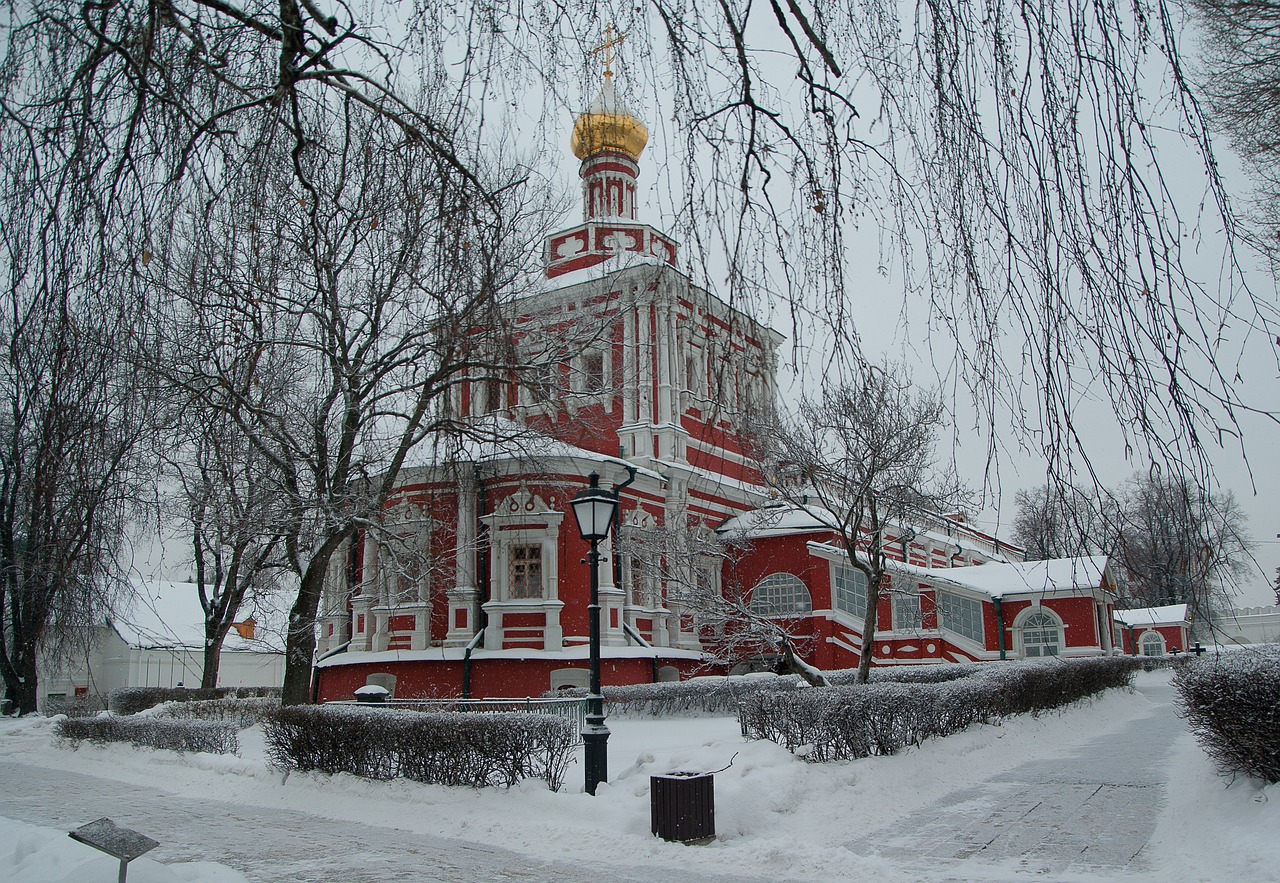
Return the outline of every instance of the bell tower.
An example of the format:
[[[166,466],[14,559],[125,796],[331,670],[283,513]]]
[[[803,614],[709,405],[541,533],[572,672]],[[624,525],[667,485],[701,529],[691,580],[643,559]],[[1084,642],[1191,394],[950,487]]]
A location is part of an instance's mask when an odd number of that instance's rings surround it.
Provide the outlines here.
[[[595,50],[604,60],[603,85],[594,102],[575,120],[569,146],[580,163],[583,200],[583,224],[548,237],[546,245],[547,276],[552,279],[575,270],[595,266],[615,257],[630,262],[657,263],[676,266],[677,243],[652,227],[637,223],[639,160],[648,142],[648,128],[617,96],[613,81],[614,49],[626,38],[608,29],[604,43]]]

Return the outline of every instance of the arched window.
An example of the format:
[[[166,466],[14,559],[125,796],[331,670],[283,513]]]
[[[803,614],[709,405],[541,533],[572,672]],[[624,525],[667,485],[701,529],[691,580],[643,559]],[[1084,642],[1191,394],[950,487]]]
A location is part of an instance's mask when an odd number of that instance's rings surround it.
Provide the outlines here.
[[[786,573],[773,573],[759,581],[752,592],[750,608],[753,613],[765,616],[781,616],[807,613],[812,610],[811,597],[804,583],[796,576]]]
[[[1149,630],[1142,634],[1139,643],[1141,654],[1145,656],[1163,656],[1166,652],[1166,648],[1164,638],[1159,632],[1153,630]]]
[[[1040,610],[1028,615],[1022,622],[1021,633],[1024,657],[1058,656],[1062,642],[1060,624],[1056,617],[1046,611]]]

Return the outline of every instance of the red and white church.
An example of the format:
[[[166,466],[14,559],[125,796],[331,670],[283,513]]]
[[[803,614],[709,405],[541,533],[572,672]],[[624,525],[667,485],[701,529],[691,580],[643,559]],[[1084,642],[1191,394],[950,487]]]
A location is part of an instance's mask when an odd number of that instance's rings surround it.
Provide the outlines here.
[[[602,666],[605,685],[670,680],[727,670],[708,666],[710,636],[665,582],[672,576],[627,542],[630,532],[676,526],[731,535],[740,548],[732,568],[712,557],[689,564],[684,579],[704,580],[718,590],[746,591],[755,608],[786,619],[805,660],[825,670],[857,665],[867,585],[819,514],[773,503],[742,442],[743,416],[752,402],[773,400],[780,336],[681,273],[677,242],[637,219],[636,181],[648,130],[616,96],[608,72],[600,96],[574,124],[570,147],[581,162],[583,223],[549,236],[545,246],[546,289],[521,301],[516,346],[546,350],[549,341],[573,340],[569,356],[533,384],[480,379],[460,385],[453,405],[460,414],[489,428],[491,441],[454,444],[430,438],[414,452],[382,514],[381,531],[359,531],[334,559],[320,608],[316,695],[322,700],[344,699],[369,681],[392,685],[396,698],[535,696],[560,687],[587,685],[589,572],[569,503],[594,471],[620,498],[618,529],[601,546]],[[1104,558],[1022,563],[1019,552],[955,518],[939,515],[894,542],[898,561],[878,612],[876,664],[918,664],[1048,655],[1099,655],[1113,651],[1114,581]]]

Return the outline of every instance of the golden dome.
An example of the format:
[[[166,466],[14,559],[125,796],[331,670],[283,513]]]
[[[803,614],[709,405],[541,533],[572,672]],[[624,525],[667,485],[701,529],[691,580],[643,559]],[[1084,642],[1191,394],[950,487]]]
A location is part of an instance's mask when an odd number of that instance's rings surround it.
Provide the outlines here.
[[[602,151],[614,151],[622,153],[634,161],[638,160],[647,143],[648,131],[644,124],[615,97],[611,77],[606,77],[605,83],[599,95],[588,110],[577,118],[572,131],[570,146],[575,156],[581,160]]]

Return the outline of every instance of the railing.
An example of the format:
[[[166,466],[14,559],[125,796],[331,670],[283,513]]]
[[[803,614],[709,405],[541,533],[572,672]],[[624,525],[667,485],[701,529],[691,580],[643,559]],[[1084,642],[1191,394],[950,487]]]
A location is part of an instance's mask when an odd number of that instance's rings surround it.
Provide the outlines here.
[[[474,713],[488,713],[519,712],[554,715],[564,717],[575,723],[579,731],[584,727],[587,702],[586,698],[529,698],[453,699],[390,699],[379,702],[364,702],[356,700],[338,700],[324,703],[328,705],[337,705],[422,711]]]

